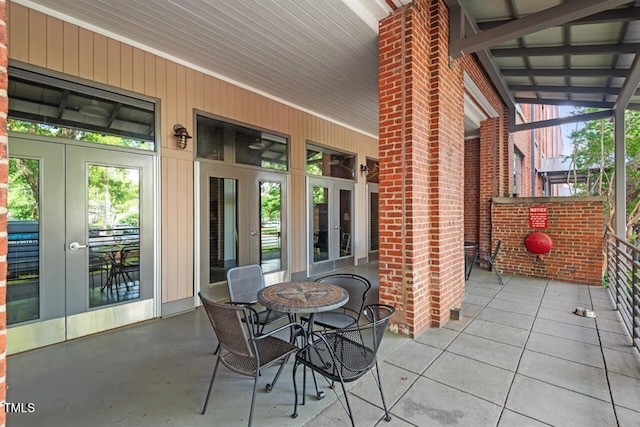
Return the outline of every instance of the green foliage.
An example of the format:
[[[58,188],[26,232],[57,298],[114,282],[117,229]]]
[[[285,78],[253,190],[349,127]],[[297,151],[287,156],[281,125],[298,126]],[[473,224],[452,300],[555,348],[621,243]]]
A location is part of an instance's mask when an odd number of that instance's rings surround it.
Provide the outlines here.
[[[576,165],[578,171],[590,174],[587,187],[583,186],[581,191],[586,192],[590,187],[596,195],[612,196],[614,165],[614,124],[612,120],[606,119],[601,119],[584,123],[573,131],[570,136],[573,142]],[[638,206],[640,202],[640,111],[625,111],[626,164],[626,175],[627,183],[626,194],[628,223],[635,224],[638,220]],[[574,114],[580,114],[598,111],[594,108],[575,109]],[[593,172],[593,167],[602,166],[601,170]],[[608,200],[610,208],[613,200]]]
[[[99,166],[91,165],[88,178],[89,184],[88,194],[89,212],[89,222],[90,226],[101,228],[112,228],[121,224],[139,226],[139,171],[133,169]]]
[[[9,158],[8,197],[7,201],[8,209],[8,219],[11,221],[37,221],[39,218],[39,161],[34,159]]]
[[[64,127],[9,118],[7,121],[7,130],[9,131],[70,139],[80,141],[97,143],[107,145],[134,148],[150,151],[154,151],[154,143],[150,141],[146,141],[122,137],[117,135],[112,135]]]
[[[281,221],[281,184],[274,182],[260,182],[261,192],[261,218],[262,222],[275,221]]]

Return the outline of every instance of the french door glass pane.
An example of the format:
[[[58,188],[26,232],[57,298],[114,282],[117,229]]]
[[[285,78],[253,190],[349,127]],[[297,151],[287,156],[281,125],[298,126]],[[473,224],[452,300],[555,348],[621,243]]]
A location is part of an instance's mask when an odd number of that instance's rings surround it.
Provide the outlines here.
[[[9,158],[8,212],[7,299],[7,324],[13,324],[40,318],[40,241],[39,236],[40,200],[40,160],[19,158]]]
[[[138,169],[89,165],[88,172],[87,199],[88,203],[88,247],[89,267],[88,271],[89,303],[91,308],[140,298],[140,173]]]
[[[370,204],[369,208],[370,216],[369,221],[370,251],[375,251],[379,250],[379,193],[375,192],[370,192]]]
[[[281,183],[275,182],[260,182],[260,242],[260,249],[261,265],[264,272],[276,271],[280,269],[282,265],[281,228],[281,220],[282,192]]]
[[[352,214],[351,210],[352,202],[352,192],[349,190],[341,190],[339,191],[340,197],[339,217],[341,234],[340,239],[340,256],[348,256],[352,254],[351,233],[351,222]]]
[[[314,186],[312,191],[313,203],[313,222],[314,244],[314,262],[329,260],[328,232],[329,230],[328,205],[329,192],[328,188]]]
[[[209,225],[210,283],[225,281],[228,269],[238,266],[237,225],[238,221],[237,203],[238,199],[238,180],[210,177],[209,182]]]

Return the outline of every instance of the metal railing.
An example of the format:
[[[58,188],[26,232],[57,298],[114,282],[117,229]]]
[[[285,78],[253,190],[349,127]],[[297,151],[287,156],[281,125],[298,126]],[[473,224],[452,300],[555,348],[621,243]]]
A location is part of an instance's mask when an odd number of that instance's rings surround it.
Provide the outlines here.
[[[607,279],[609,289],[621,314],[625,324],[632,338],[634,346],[640,350],[640,248],[614,236],[609,236],[607,243]]]

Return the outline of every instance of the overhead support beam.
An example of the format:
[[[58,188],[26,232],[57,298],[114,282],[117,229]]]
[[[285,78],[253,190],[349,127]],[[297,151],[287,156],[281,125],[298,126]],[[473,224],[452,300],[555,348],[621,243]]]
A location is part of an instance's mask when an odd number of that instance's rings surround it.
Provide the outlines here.
[[[557,26],[606,10],[629,3],[629,0],[581,0],[578,8],[574,2],[570,1],[521,18],[508,23],[474,35],[465,39],[453,41],[450,45],[449,55],[453,58],[458,58],[470,53],[474,53],[529,34],[552,27]]]
[[[631,7],[629,8],[624,8],[607,10],[588,16],[569,22],[572,25],[579,25],[594,24],[616,22],[626,22],[636,20],[640,20],[640,7]],[[478,24],[481,30],[484,31],[500,26],[512,21],[513,20],[498,20],[494,21],[485,21]]]
[[[568,69],[564,68],[552,69],[540,69],[536,68],[532,69],[521,68],[515,69],[502,69],[502,73],[504,76],[525,77],[626,77],[629,71],[628,69]]]
[[[520,104],[552,105],[577,107],[594,108],[600,108],[613,109],[614,105],[614,102],[593,101],[585,101],[565,99],[534,98],[517,97],[516,96],[515,101]],[[640,104],[636,103],[629,103],[627,107],[628,110],[640,110]]]
[[[584,86],[567,86],[545,85],[510,85],[509,88],[514,92],[535,92],[558,93],[589,94],[594,94],[617,95],[620,93],[622,88],[610,87]],[[630,97],[636,94],[635,93],[631,93]]]
[[[636,54],[631,67],[629,75],[625,80],[614,105],[616,111],[620,110],[624,111],[632,98],[638,92],[637,88],[640,83],[640,54]]]
[[[514,125],[512,131],[516,132],[521,131],[534,129],[557,126],[569,123],[581,122],[601,119],[613,116],[613,110],[602,111],[572,116],[533,122]]]
[[[569,46],[536,47],[524,48],[498,48],[490,50],[494,57],[511,57],[534,56],[554,56],[577,55],[613,54],[635,53],[640,51],[640,43],[625,43],[623,44],[607,44],[591,45]]]

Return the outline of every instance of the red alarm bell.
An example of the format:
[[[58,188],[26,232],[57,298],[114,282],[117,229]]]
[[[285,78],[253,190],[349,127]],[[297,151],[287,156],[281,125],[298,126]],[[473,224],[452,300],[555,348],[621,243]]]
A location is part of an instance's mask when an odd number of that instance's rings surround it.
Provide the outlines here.
[[[552,239],[545,233],[540,231],[536,231],[527,236],[524,243],[528,251],[538,255],[546,254],[550,252],[552,248],[553,244]]]

